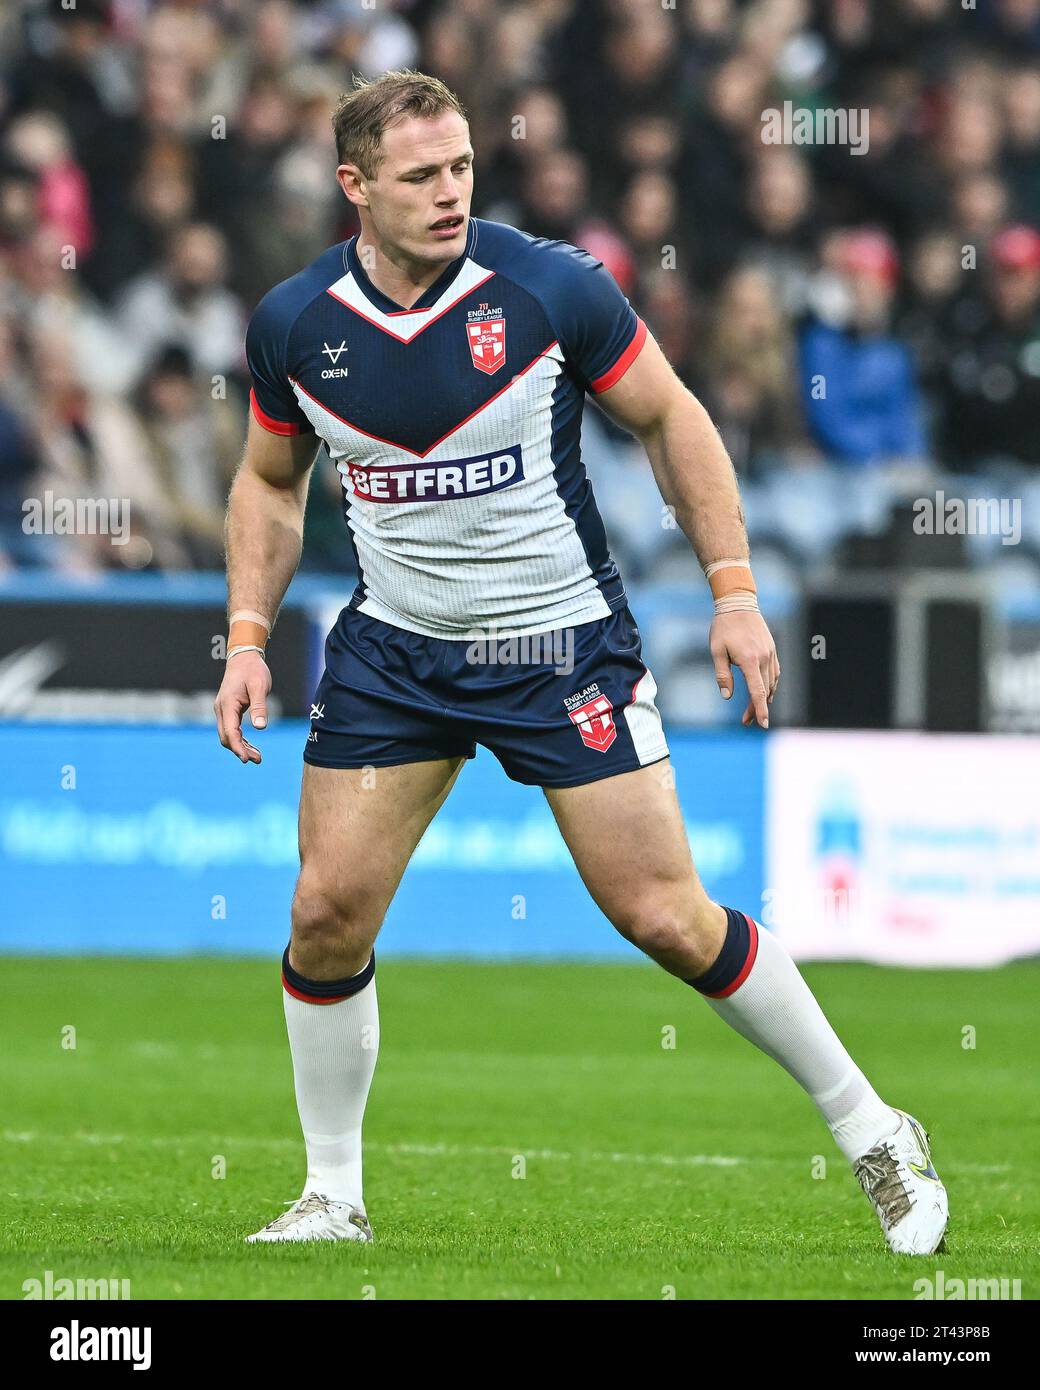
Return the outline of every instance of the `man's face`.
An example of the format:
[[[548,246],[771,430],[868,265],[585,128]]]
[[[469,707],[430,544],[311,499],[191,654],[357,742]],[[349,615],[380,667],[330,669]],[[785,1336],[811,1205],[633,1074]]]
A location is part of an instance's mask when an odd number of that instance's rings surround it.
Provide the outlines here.
[[[997,267],[992,278],[992,293],[997,313],[1004,323],[1011,325],[1031,319],[1040,303],[1040,268],[1028,266],[1015,266],[1007,265]]]
[[[367,210],[376,236],[386,249],[393,249],[415,261],[428,264],[447,263],[459,257],[465,248],[473,181],[472,153],[467,122],[454,111],[432,118],[407,117],[384,132],[382,143],[383,158],[373,179],[365,176],[355,165],[340,165],[339,178],[350,199]]]

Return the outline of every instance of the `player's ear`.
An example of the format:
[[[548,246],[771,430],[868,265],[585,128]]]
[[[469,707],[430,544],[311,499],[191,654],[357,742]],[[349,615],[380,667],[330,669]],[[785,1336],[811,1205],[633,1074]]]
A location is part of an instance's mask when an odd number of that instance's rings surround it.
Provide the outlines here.
[[[368,206],[368,201],[365,176],[357,165],[343,164],[337,168],[337,178],[347,199],[357,206]]]

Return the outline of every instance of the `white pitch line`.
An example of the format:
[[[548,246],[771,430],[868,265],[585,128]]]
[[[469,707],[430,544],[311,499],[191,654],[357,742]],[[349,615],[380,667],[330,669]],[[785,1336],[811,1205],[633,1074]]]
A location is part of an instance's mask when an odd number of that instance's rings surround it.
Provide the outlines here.
[[[739,1156],[698,1154],[679,1155],[584,1151],[573,1152],[523,1147],[405,1143],[383,1143],[374,1141],[365,1143],[366,1151],[429,1157],[491,1156],[523,1157],[553,1161],[602,1161],[669,1166],[735,1166],[749,1161]],[[9,1143],[82,1143],[95,1147],[116,1146],[130,1142],[156,1147],[181,1147],[190,1143],[200,1143],[207,1147],[216,1145],[259,1148],[298,1148],[302,1142],[296,1139],[196,1134],[181,1136],[140,1136],[83,1132],[60,1136],[28,1131],[0,1131],[0,1140]]]
[[[548,1149],[509,1148],[505,1146],[490,1146],[398,1144],[375,1144],[366,1146],[382,1152],[431,1156],[504,1156],[555,1161],[600,1161],[671,1166],[734,1166],[747,1162],[747,1158],[736,1156],[700,1154],[679,1155],[586,1151],[571,1152]]]
[[[370,1141],[365,1144],[366,1151],[409,1156],[438,1157],[519,1157],[552,1161],[602,1162],[681,1167],[732,1167],[749,1163],[764,1164],[789,1163],[788,1159],[710,1154],[631,1153],[599,1151],[565,1151],[524,1147],[405,1143],[385,1143]],[[69,1135],[49,1135],[32,1131],[2,1130],[0,1134],[0,1143],[46,1143],[50,1145],[81,1143],[96,1147],[133,1143],[162,1148],[199,1144],[209,1148],[220,1145],[277,1149],[302,1147],[299,1139],[241,1136],[217,1136],[197,1133],[183,1136],[141,1136],[82,1132]],[[948,1169],[962,1173],[995,1174],[1014,1171],[1011,1164],[954,1163],[943,1165]]]

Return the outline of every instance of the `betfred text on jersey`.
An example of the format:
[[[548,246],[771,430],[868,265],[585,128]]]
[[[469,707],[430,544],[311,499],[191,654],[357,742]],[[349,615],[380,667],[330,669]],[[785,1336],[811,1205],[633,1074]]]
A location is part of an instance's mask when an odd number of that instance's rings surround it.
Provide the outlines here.
[[[425,464],[420,462],[368,466],[347,462],[340,463],[340,473],[351,481],[355,496],[361,500],[382,503],[401,503],[445,500],[483,495],[513,485],[524,478],[521,446],[517,445],[490,455]]]

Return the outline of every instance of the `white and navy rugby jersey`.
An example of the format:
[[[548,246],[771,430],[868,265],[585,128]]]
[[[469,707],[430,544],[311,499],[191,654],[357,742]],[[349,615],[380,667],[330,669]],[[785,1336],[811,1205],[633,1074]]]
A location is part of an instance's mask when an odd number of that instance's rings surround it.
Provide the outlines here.
[[[608,271],[588,254],[563,242],[539,240],[505,225],[471,218],[465,250],[411,308],[403,309],[374,287],[358,260],[354,240],[332,247],[302,271],[265,295],[246,334],[254,415],[263,426],[279,435],[312,431],[325,443],[342,479],[346,520],[360,576],[350,607],[399,627],[432,637],[465,639],[489,631],[521,635],[603,618],[627,602],[579,451],[584,391],[603,391],[618,381],[640,350],[647,332]]]

